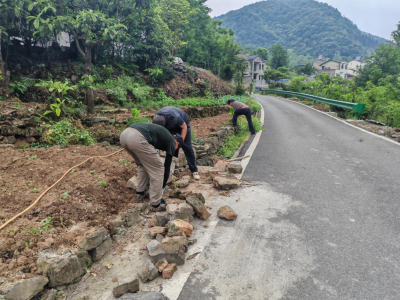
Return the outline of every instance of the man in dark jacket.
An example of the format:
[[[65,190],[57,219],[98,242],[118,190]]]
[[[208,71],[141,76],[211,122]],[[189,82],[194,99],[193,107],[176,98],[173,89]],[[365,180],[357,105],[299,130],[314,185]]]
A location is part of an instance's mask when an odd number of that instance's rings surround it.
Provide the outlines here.
[[[237,126],[237,120],[238,116],[243,115],[245,115],[246,118],[249,126],[249,130],[253,136],[255,134],[255,130],[252,121],[251,111],[249,107],[243,103],[231,99],[227,101],[227,104],[234,108],[234,115],[232,121],[233,126]]]
[[[155,124],[147,123],[134,123],[127,128],[121,133],[120,140],[121,145],[134,159],[138,167],[136,194],[135,199],[139,202],[143,200],[146,187],[150,179],[150,188],[149,190],[150,202],[155,211],[160,211],[165,210],[166,206],[165,202],[162,198],[164,189],[167,183],[170,173],[170,168],[172,161],[172,157],[179,148],[179,140],[183,145],[183,141],[180,135],[176,135],[176,139],[163,127]],[[159,154],[156,149],[161,150],[166,152],[166,157],[164,166],[160,159]]]
[[[175,107],[167,106],[156,112],[156,114],[153,119],[153,123],[160,125],[166,128],[173,135],[177,134],[181,135],[184,141],[184,145],[181,145],[184,152],[191,172],[195,180],[199,180],[200,178],[196,164],[196,160],[191,141],[191,133],[190,122],[187,114],[180,109]]]

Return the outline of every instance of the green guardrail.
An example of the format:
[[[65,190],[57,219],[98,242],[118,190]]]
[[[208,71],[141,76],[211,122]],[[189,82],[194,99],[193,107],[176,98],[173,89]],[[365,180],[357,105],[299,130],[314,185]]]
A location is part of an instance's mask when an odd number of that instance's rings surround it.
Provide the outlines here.
[[[334,106],[352,110],[355,111],[355,119],[358,119],[360,114],[364,113],[365,111],[365,104],[347,102],[329,99],[317,96],[306,94],[288,91],[278,90],[261,90],[262,94],[274,94],[288,96],[294,96],[300,99],[300,101],[303,101],[303,99],[308,99],[314,101],[314,105],[318,102],[324,103],[330,105],[330,111],[332,111],[332,107]]]

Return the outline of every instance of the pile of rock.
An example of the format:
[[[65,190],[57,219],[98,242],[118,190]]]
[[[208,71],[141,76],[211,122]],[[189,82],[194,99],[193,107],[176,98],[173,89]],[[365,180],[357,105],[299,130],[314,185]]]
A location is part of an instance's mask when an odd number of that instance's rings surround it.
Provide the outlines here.
[[[9,110],[4,112],[0,119],[0,144],[7,144],[11,145],[15,144],[18,139],[24,140],[29,143],[37,142],[41,138],[41,133],[36,129],[37,124],[34,119],[34,110],[30,109],[33,111],[28,110],[22,111]]]
[[[189,70],[189,68],[186,63],[184,63],[182,59],[178,57],[175,57],[173,61],[173,63],[172,67],[176,75],[182,77],[187,77]]]

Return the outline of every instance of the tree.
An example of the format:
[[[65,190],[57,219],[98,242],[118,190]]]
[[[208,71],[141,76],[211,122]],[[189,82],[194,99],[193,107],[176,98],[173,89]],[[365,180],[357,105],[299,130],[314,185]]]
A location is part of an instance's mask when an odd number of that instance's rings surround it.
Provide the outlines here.
[[[393,31],[392,34],[392,38],[394,41],[396,46],[400,48],[400,21],[399,24],[397,26],[397,30]]]
[[[259,47],[259,48],[256,49],[255,54],[260,56],[263,59],[267,61],[268,61],[268,50],[264,48]]]
[[[270,56],[271,54],[270,64],[273,69],[277,69],[280,67],[287,67],[289,63],[289,59],[287,50],[282,46],[278,44],[276,44],[269,48]]]
[[[113,19],[107,17],[105,13],[88,8],[90,3],[84,1],[81,5],[77,6],[67,0],[67,5],[72,9],[66,9],[57,5],[58,11],[55,7],[57,3],[47,0],[40,2],[35,2],[30,5],[28,9],[31,10],[36,6],[41,6],[42,8],[39,14],[35,16],[31,16],[27,19],[32,22],[36,30],[36,34],[42,36],[51,35],[55,32],[58,33],[67,30],[72,33],[78,50],[85,62],[85,73],[88,79],[92,72],[92,50],[97,46],[106,42],[109,42],[125,34],[126,27]],[[87,109],[89,114],[94,114],[94,100],[93,89],[87,90]],[[54,12],[48,15],[48,11]]]
[[[315,72],[315,68],[314,68],[312,63],[310,62],[307,63],[307,64],[297,70],[297,74],[302,75],[302,74],[306,75],[310,75],[314,73]]]
[[[235,75],[234,76],[234,80],[236,84],[235,93],[237,95],[241,95],[245,94],[244,81],[244,76],[246,72],[248,67],[248,63],[246,59],[245,58],[236,56],[234,64]]]
[[[272,81],[277,81],[284,78],[286,76],[283,73],[270,67],[271,66],[266,66],[264,72],[263,76],[265,80],[269,83]]]
[[[159,12],[162,19],[169,28],[168,34],[167,32],[169,43],[169,55],[173,57],[178,49],[185,45],[187,43],[181,40],[187,27],[189,23],[190,9],[190,5],[187,0],[161,0],[159,6]]]

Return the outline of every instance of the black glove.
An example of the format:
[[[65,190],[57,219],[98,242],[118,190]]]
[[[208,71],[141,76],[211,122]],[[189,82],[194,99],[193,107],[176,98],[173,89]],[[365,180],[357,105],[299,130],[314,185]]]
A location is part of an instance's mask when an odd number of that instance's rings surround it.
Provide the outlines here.
[[[179,134],[174,134],[174,137],[176,141],[181,145],[179,146],[183,146],[184,145],[184,141],[181,135]]]

